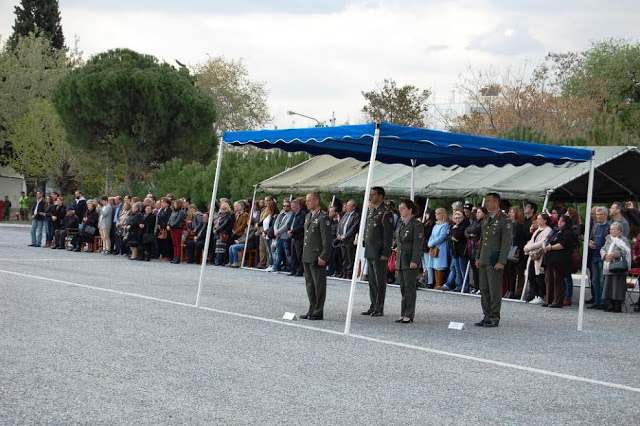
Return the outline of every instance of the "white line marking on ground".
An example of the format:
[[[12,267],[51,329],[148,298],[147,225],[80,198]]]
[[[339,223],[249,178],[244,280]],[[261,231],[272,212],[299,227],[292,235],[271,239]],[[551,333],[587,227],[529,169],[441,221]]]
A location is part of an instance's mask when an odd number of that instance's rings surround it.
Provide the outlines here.
[[[337,335],[385,345],[424,352],[497,366],[549,376],[579,382],[603,386],[616,389],[640,393],[640,389],[625,385],[545,370],[466,355],[408,344],[353,334],[346,335],[340,331],[325,329],[284,321],[206,307],[197,308],[195,304],[191,304],[127,292],[76,283],[6,270],[0,270],[1,273],[74,286],[116,294],[134,297],[142,299],[205,310],[207,311],[275,324]]]

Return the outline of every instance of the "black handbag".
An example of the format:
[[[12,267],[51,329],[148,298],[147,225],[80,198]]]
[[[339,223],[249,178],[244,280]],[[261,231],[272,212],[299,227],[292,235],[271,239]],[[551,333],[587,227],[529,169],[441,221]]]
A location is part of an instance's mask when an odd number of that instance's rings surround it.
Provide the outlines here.
[[[84,226],[83,229],[83,233],[84,235],[93,237],[95,235],[96,229],[95,227],[89,226]]]
[[[143,233],[142,243],[146,245],[150,245],[154,244],[155,240],[155,238],[153,234],[149,233],[145,233],[144,235]]]
[[[614,273],[625,273],[629,270],[628,265],[626,259],[621,257],[610,262],[609,268],[609,272]]]

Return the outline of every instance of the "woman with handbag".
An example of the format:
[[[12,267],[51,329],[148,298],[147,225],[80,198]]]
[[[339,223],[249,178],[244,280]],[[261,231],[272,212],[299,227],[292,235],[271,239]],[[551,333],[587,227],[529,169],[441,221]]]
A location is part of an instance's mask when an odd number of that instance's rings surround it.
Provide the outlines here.
[[[142,222],[139,224],[141,237],[140,240],[140,252],[137,258],[139,260],[150,261],[155,243],[155,235],[154,235],[156,223],[156,217],[153,213],[153,207],[150,205],[145,206],[145,211],[142,217]]]
[[[428,243],[429,251],[429,255],[427,267],[434,268],[435,284],[434,290],[441,290],[446,278],[448,263],[448,253],[449,249],[448,242],[448,238],[449,223],[447,210],[444,208],[438,208],[435,212],[435,216],[436,222],[433,228],[431,236]]]
[[[536,228],[532,230],[532,236],[528,243],[523,248],[525,254],[528,255],[527,268],[526,267],[532,298],[528,303],[535,304],[544,304],[543,299],[546,293],[545,283],[544,268],[542,265],[542,259],[544,254],[543,247],[546,240],[552,231],[550,217],[544,213],[537,216],[536,221]]]
[[[520,206],[513,206],[509,211],[509,217],[512,223],[512,244],[508,261],[506,267],[506,271],[509,282],[509,288],[507,292],[503,297],[509,299],[520,299],[524,284],[525,262],[526,260],[522,250],[527,242],[527,234],[524,225],[524,215]]]
[[[435,285],[434,269],[427,267],[428,263],[429,251],[428,242],[435,224],[435,215],[433,209],[427,208],[425,213],[423,226],[424,230],[424,236],[422,246],[422,255],[423,275],[419,282],[419,287],[433,288]]]
[[[469,225],[468,221],[462,212],[456,210],[453,214],[453,225],[449,227],[448,234],[451,259],[451,268],[453,271],[453,275],[450,274],[442,290],[450,290],[457,292],[463,292],[463,283],[467,267],[467,260],[464,255],[467,239],[464,232]]]
[[[398,209],[400,216],[399,222],[396,228],[395,239],[397,244],[396,255],[396,267],[400,283],[400,287],[402,296],[401,307],[401,317],[395,323],[407,324],[413,322],[415,311],[418,269],[420,265],[422,252],[421,248],[422,244],[424,230],[422,224],[414,217],[413,212],[416,206],[411,200],[404,200],[399,204]]]
[[[186,212],[183,208],[183,202],[180,200],[173,201],[172,212],[166,227],[167,231],[170,233],[173,250],[173,257],[170,263],[177,264],[181,263],[181,252],[183,227],[186,216]]]
[[[465,255],[469,263],[471,271],[473,290],[470,291],[471,294],[478,294],[479,290],[479,271],[475,262],[481,236],[482,232],[482,220],[488,212],[485,207],[479,207],[475,212],[475,218],[465,230],[465,235],[467,238],[467,244],[465,252]]]
[[[169,230],[167,229],[169,220],[172,212],[170,208],[171,202],[168,198],[164,197],[160,201],[160,208],[157,215],[156,222],[156,234],[159,256],[160,254],[159,260],[165,262],[170,261],[173,257],[173,249]]]
[[[96,208],[96,204],[94,200],[87,200],[87,210],[82,220],[83,228],[82,226],[81,241],[77,248],[73,251],[79,252],[85,242],[88,246],[87,251],[92,252],[93,250],[93,244],[94,238],[98,233],[98,224],[99,216]]]
[[[623,228],[619,222],[613,222],[610,226],[610,232],[607,236],[603,247],[600,251],[600,255],[604,261],[603,268],[604,281],[602,299],[610,302],[608,306],[604,310],[608,312],[621,312],[621,307],[624,302],[627,286],[626,279],[631,263],[631,250],[628,239],[622,234]]]
[[[220,207],[220,211],[218,220],[213,232],[215,239],[215,256],[214,265],[219,266],[223,265],[228,250],[229,242],[233,239],[231,238],[233,226],[236,217],[231,213],[231,209],[228,203],[224,202],[221,202]]]
[[[130,248],[131,252],[130,260],[136,260],[138,257],[138,249],[140,245],[142,231],[140,226],[142,223],[142,215],[139,210],[139,203],[133,203],[131,207],[131,212],[128,219],[125,229],[127,232],[127,244]]]
[[[555,308],[563,308],[565,284],[565,277],[571,267],[571,256],[575,246],[576,238],[572,228],[573,224],[570,216],[560,215],[558,221],[558,226],[556,232],[552,234],[547,244],[543,246],[544,253],[543,264],[545,271],[546,297],[544,303],[540,306]]]

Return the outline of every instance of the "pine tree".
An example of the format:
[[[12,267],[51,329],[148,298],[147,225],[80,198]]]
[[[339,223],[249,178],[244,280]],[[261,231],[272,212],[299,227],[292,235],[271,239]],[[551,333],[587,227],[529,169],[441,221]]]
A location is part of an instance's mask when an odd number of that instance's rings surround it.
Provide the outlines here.
[[[58,0],[21,0],[20,6],[15,6],[15,13],[16,17],[13,29],[13,33],[8,40],[8,47],[13,50],[17,44],[19,38],[27,36],[31,33],[41,36],[47,37],[51,42],[51,46],[55,49],[64,49],[64,37],[61,24],[61,20]]]

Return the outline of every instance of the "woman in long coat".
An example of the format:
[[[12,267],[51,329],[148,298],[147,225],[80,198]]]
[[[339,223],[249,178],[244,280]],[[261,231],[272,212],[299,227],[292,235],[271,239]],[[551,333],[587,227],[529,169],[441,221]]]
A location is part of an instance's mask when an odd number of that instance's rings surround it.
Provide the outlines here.
[[[621,312],[621,306],[624,301],[627,288],[626,281],[627,274],[631,263],[631,250],[628,239],[622,235],[622,227],[619,222],[615,222],[610,225],[610,232],[607,236],[603,247],[599,253],[604,261],[603,268],[604,281],[602,299],[610,302],[605,311],[610,312]],[[627,260],[627,269],[623,271],[610,271],[611,262],[621,259]]]
[[[448,240],[448,235],[449,223],[447,210],[444,208],[438,208],[435,213],[436,223],[433,228],[431,236],[429,239],[428,246],[431,250],[434,247],[438,249],[438,256],[429,255],[428,259],[428,263],[427,267],[433,268],[435,277],[435,290],[441,290],[446,279],[446,275],[448,264],[448,253],[449,249]]]

